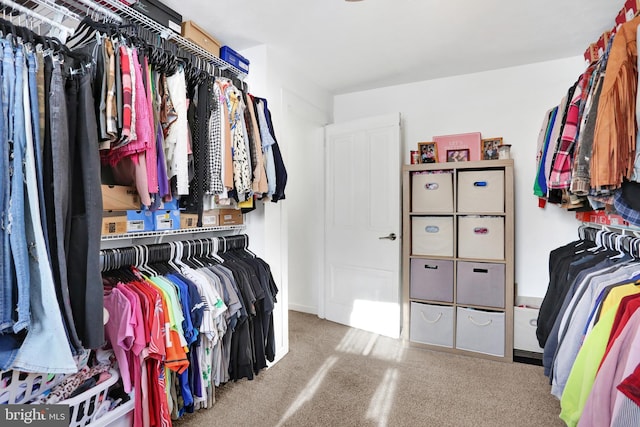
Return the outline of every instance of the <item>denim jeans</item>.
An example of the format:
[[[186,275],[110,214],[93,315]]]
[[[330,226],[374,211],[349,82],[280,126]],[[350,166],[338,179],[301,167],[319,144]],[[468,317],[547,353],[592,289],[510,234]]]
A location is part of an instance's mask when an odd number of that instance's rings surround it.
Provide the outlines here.
[[[33,137],[33,141],[35,168],[37,183],[38,194],[43,195],[43,171],[42,148],[40,129],[40,116],[37,74],[38,62],[35,52],[30,51],[27,55],[28,63],[29,97],[31,101],[30,104],[31,124]],[[41,225],[46,242],[48,240],[46,224],[46,210],[44,197],[39,197],[39,202]],[[48,253],[48,244],[47,246],[47,255]]]
[[[51,211],[47,205],[48,218],[52,223],[48,224],[52,266],[56,283],[56,290],[61,310],[63,314],[72,349],[80,351],[83,347],[76,330],[71,304],[68,282],[67,260],[65,249],[68,245],[67,236],[70,203],[69,142],[69,135],[67,109],[64,82],[60,62],[54,60],[50,87],[49,100],[50,115],[48,124],[50,129],[51,139],[51,155],[52,169],[51,186],[53,205]]]
[[[56,304],[50,304],[56,298],[52,272],[45,244],[40,212],[36,159],[34,129],[33,122],[37,125],[37,121],[25,120],[26,141],[25,164],[27,206],[25,210],[26,239],[29,250],[29,268],[31,280],[30,297],[30,304],[32,311],[32,323],[13,363],[13,369],[29,372],[72,373],[77,370],[65,332],[61,313]],[[31,90],[25,86],[24,107],[25,116],[33,113],[34,106],[37,110],[37,91],[35,99],[31,97]],[[47,353],[47,357],[41,356]]]
[[[2,133],[1,137],[2,149],[0,163],[0,171],[2,175],[0,179],[3,183],[1,198],[2,198],[2,258],[0,262],[3,266],[2,286],[0,294],[0,332],[10,330],[13,325],[13,279],[11,269],[11,260],[9,226],[10,172],[9,158],[10,154],[9,134],[12,130],[12,120],[9,120],[13,105],[13,94],[15,82],[15,73],[13,49],[10,40],[0,39],[3,51],[2,62]]]
[[[69,125],[69,151],[70,155],[68,172],[71,176],[70,207],[69,214],[70,218],[69,227],[66,231],[69,243],[64,247],[69,268],[67,276],[72,310],[78,335],[85,348],[98,348],[104,344],[103,309],[103,291],[99,257],[100,245],[102,202],[100,184],[100,160],[98,150],[97,126],[95,117],[93,96],[91,92],[91,76],[87,73],[79,73],[67,77],[65,92]],[[74,69],[80,69],[81,64],[74,64]]]
[[[11,169],[12,173],[11,182],[10,215],[10,236],[11,252],[15,268],[17,288],[17,320],[13,327],[13,332],[17,333],[29,327],[30,323],[29,297],[30,277],[25,225],[24,221],[25,215],[25,187],[26,181],[24,173],[25,167],[26,135],[25,131],[24,96],[27,72],[24,54],[22,46],[18,46],[15,51],[15,72],[16,78],[13,117],[14,121],[13,130],[13,149],[11,161]]]

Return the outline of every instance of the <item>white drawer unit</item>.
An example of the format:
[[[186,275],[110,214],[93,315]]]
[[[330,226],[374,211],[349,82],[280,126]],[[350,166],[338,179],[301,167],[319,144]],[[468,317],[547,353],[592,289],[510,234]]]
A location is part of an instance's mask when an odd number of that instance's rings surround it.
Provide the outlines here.
[[[504,174],[503,170],[484,170],[480,171],[460,171],[458,174],[458,189],[457,193],[458,207],[457,211],[463,213],[495,213],[504,211],[505,196],[504,189]]]
[[[501,357],[505,355],[505,314],[502,312],[492,312],[470,309],[461,307],[457,307],[456,332],[456,348],[469,351],[478,352]]]
[[[437,346],[453,347],[453,307],[449,306],[444,306],[424,304],[413,302],[411,304],[411,322],[410,341]]]
[[[454,221],[452,216],[421,216],[412,218],[412,251],[413,255],[439,256],[449,257],[453,256],[454,248]]]
[[[433,172],[428,172],[414,173],[412,176],[412,212],[425,213],[439,212],[444,213],[453,212],[453,173],[450,171],[437,171]]]
[[[504,221],[504,217],[474,216],[462,216],[458,218],[458,258],[464,258],[487,259],[496,260],[503,260],[505,252]]]
[[[531,325],[531,314],[518,309],[517,331],[514,335],[514,305],[520,305],[514,302],[514,176],[513,159],[405,165],[403,169],[403,238],[402,242],[403,320],[402,336],[415,346],[434,350],[509,362],[513,360],[514,340],[520,348],[534,351],[535,327]]]

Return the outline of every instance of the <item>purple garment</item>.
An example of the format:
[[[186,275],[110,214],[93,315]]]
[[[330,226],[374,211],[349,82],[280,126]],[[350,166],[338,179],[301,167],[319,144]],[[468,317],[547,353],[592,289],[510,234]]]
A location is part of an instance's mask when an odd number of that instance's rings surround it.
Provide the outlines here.
[[[158,182],[159,186],[159,198],[162,199],[168,196],[171,196],[170,186],[168,180],[166,168],[166,164],[163,146],[163,141],[164,139],[161,125],[158,123],[156,136],[157,156]]]

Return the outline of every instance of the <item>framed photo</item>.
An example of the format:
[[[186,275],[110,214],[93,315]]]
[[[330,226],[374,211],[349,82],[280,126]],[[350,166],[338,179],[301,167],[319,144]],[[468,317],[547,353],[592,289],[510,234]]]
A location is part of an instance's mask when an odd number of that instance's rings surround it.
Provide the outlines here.
[[[437,163],[438,159],[437,147],[435,142],[422,142],[418,144],[418,148],[420,159],[420,163]]]
[[[482,139],[482,160],[495,160],[499,159],[499,146],[502,145],[503,140],[503,137]]]
[[[469,154],[470,150],[468,149],[455,149],[453,150],[447,150],[446,154],[447,162],[464,162],[469,161]]]

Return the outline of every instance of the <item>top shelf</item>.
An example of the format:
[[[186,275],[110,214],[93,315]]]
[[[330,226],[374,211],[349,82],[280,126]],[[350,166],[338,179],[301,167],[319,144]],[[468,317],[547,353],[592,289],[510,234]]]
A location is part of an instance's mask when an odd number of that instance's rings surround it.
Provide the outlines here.
[[[243,81],[247,74],[221,59],[210,53],[196,44],[185,38],[179,35],[172,30],[151,19],[134,9],[124,4],[118,0],[97,0],[98,3],[109,6],[115,10],[126,16],[126,18],[157,33],[162,37],[175,43],[181,48],[206,60],[221,70],[227,70]]]
[[[416,164],[403,165],[403,172],[438,170],[476,169],[496,168],[514,166],[514,159],[505,159],[503,160],[487,160],[467,162],[430,163]]]

